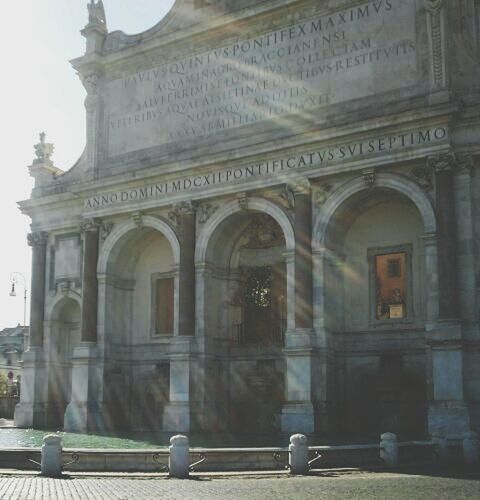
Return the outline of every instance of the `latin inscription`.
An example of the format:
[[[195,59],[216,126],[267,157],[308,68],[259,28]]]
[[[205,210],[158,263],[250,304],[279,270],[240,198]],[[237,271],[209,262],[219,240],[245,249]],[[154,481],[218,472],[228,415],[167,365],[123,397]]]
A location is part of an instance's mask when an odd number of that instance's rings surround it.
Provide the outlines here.
[[[287,115],[307,113],[324,106],[400,88],[416,83],[416,50],[414,0],[375,0],[328,15],[283,28],[258,37],[241,41],[181,60],[174,61],[107,83],[107,100],[110,156],[184,140],[212,135],[218,132],[271,119],[279,127],[289,127]]]
[[[286,157],[274,158],[270,160],[237,167],[219,170],[211,173],[174,179],[160,183],[147,185],[119,192],[106,193],[86,199],[83,207],[88,210],[96,210],[130,202],[139,202],[151,199],[165,199],[176,194],[203,191],[217,187],[232,184],[238,185],[261,179],[278,177],[279,182],[286,182],[289,172],[311,172],[317,169],[323,168],[378,155],[384,155],[398,151],[428,147],[445,142],[448,138],[448,130],[442,126],[395,135],[390,135],[369,139],[364,141],[340,144]]]

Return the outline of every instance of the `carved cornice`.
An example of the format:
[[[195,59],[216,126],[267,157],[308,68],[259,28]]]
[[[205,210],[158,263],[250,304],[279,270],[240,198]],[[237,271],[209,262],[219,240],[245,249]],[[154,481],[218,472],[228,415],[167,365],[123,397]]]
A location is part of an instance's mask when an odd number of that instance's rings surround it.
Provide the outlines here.
[[[43,231],[38,231],[40,232],[35,232],[27,234],[27,241],[29,246],[33,247],[42,246],[46,246],[48,239],[48,233]]]

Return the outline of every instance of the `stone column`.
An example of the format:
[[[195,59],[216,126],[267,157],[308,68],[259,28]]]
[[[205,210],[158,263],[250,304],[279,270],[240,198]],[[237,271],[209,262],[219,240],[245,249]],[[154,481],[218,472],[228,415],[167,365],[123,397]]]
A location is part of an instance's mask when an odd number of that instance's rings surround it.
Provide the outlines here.
[[[92,220],[85,222],[82,226],[84,237],[83,267],[82,282],[82,296],[81,337],[82,342],[96,342],[97,337],[98,299],[98,292],[97,269],[99,246],[99,224]]]
[[[312,238],[312,207],[310,183],[306,180],[293,185],[292,189],[295,201],[295,222],[294,226],[295,236],[295,325],[296,329],[307,329],[311,330],[313,327],[313,288],[312,273],[313,269],[312,260],[312,250],[311,246]]]
[[[458,239],[456,204],[454,185],[454,169],[456,165],[454,154],[447,154],[428,159],[435,172],[435,184],[437,227],[438,293],[438,320],[427,328],[427,340],[430,351],[428,357],[430,361],[430,400],[428,420],[430,433],[440,432],[446,435],[464,434],[470,427],[468,408],[464,398],[464,385],[463,374],[464,368],[463,335],[460,317],[457,237]]]
[[[32,267],[31,290],[30,321],[30,346],[34,348],[43,347],[44,329],[45,289],[46,277],[47,234],[42,232],[37,233],[28,234],[28,243],[32,248]]]
[[[28,242],[32,249],[32,268],[30,322],[30,349],[24,353],[22,372],[20,403],[16,406],[14,415],[15,425],[22,428],[37,427],[45,424],[46,415],[45,411],[46,399],[46,389],[47,384],[45,356],[43,351],[44,329],[45,292],[46,278],[47,234],[43,232],[28,234]]]
[[[459,315],[457,272],[457,223],[455,210],[454,181],[453,169],[454,165],[454,159],[452,155],[444,155],[439,157],[430,158],[429,162],[435,168],[436,204],[438,243],[438,252],[439,278],[439,319],[458,319]]]
[[[313,360],[313,340],[314,336],[313,325],[313,266],[311,242],[312,236],[312,208],[310,182],[304,178],[299,178],[289,188],[294,199],[295,207],[295,221],[294,225],[295,237],[294,267],[295,287],[295,318],[293,330],[287,330],[285,351],[286,361],[286,403],[282,411],[282,433],[300,433],[310,434],[314,432],[314,414],[312,402],[312,389],[311,385]]]
[[[195,336],[195,278],[196,274],[195,265],[196,220],[195,213],[195,209],[192,203],[182,203],[175,208],[178,214],[178,226],[180,246],[179,292],[179,335],[191,336]]]

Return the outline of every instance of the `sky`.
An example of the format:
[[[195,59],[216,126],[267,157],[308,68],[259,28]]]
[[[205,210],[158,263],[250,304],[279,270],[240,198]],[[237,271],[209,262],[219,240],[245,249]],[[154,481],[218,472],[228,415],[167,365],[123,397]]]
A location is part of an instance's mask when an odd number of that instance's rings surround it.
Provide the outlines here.
[[[79,32],[87,23],[87,4],[91,0],[17,0],[3,3],[0,19],[0,59],[2,66],[0,81],[0,128],[3,157],[0,166],[0,329],[23,323],[23,278],[17,274],[17,297],[9,296],[12,273],[20,273],[25,277],[27,292],[27,325],[29,321],[29,311],[31,264],[31,253],[26,241],[26,236],[30,229],[30,219],[19,212],[16,202],[29,198],[33,183],[27,168],[35,158],[33,146],[39,142],[39,132],[46,132],[46,141],[54,143],[55,151],[52,159],[57,167],[68,170],[80,156],[85,144],[85,112],[84,105],[85,91],[68,60],[81,56],[85,49],[85,41]],[[104,0],[109,31],[121,30],[129,34],[142,32],[156,24],[170,9],[175,0]]]

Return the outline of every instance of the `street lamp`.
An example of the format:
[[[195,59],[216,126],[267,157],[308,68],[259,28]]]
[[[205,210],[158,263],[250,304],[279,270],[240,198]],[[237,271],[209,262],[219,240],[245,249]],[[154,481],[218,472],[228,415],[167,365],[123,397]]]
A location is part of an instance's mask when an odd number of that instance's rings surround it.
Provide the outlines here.
[[[17,295],[15,288],[17,283],[23,285],[24,289],[24,295],[23,297],[24,301],[23,320],[24,342],[24,349],[26,350],[28,347],[28,343],[26,331],[26,313],[27,295],[26,280],[23,274],[18,272],[15,272],[10,275],[11,287],[10,296],[14,297]]]

